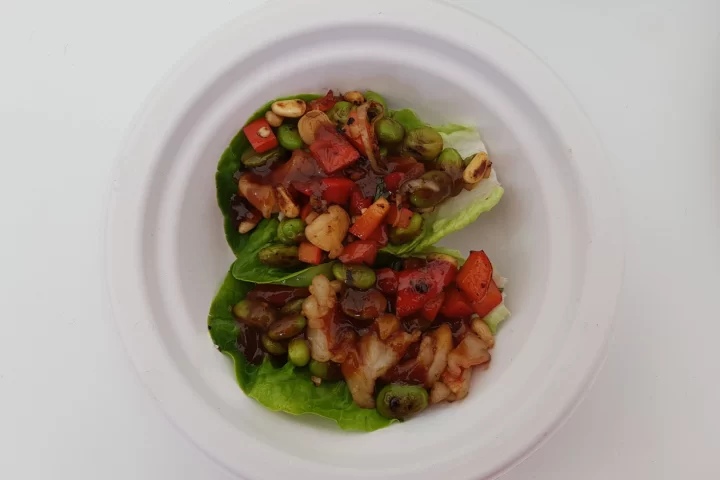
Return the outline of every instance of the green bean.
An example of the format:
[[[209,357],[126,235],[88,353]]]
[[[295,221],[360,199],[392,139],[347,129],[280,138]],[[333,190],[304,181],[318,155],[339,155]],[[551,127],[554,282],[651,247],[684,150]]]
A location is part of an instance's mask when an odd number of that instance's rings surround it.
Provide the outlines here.
[[[418,413],[423,410],[428,406],[428,394],[426,389],[420,386],[410,385],[391,384],[385,386],[378,395],[376,405],[378,412],[385,418],[403,419]]]
[[[303,148],[305,145],[298,131],[297,125],[291,124],[283,124],[278,128],[277,137],[279,144],[287,150],[295,150]]]
[[[303,332],[307,324],[307,320],[303,315],[297,314],[292,314],[283,317],[270,325],[267,332],[269,339],[276,341],[287,340],[298,335]]]
[[[291,363],[299,367],[307,365],[310,360],[310,352],[308,344],[306,340],[302,338],[295,338],[288,344],[288,357]]]
[[[286,268],[296,267],[302,265],[298,257],[298,247],[278,244],[274,244],[262,249],[258,252],[258,260],[262,263],[273,267]]]
[[[304,238],[304,232],[306,225],[302,219],[296,218],[292,219],[283,219],[278,226],[277,233],[277,240],[282,243],[288,245],[298,245]]]
[[[390,229],[389,238],[390,243],[394,245],[398,245],[410,242],[422,233],[423,218],[420,214],[416,213],[411,218],[410,223],[407,228],[394,227]]]
[[[368,289],[375,285],[376,277],[375,272],[369,267],[365,265],[346,265],[341,263],[337,263],[331,268],[336,279],[342,281],[350,287],[361,289]]]

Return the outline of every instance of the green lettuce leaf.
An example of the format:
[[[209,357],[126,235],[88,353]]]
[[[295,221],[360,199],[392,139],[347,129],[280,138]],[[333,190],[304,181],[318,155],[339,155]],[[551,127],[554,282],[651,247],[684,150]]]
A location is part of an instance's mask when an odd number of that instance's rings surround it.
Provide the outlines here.
[[[244,169],[240,161],[241,155],[250,145],[245,135],[241,129],[233,139],[221,157],[217,166],[216,179],[217,201],[224,218],[224,229],[227,242],[237,257],[243,249],[249,238],[249,234],[240,234],[234,226],[232,220],[231,199],[233,195],[237,193],[237,182],[235,178],[236,172]],[[245,125],[263,116],[273,102],[280,100],[298,98],[308,101],[322,97],[322,95],[310,94],[300,94],[287,97],[278,98],[267,103],[257,110],[248,120]]]
[[[262,220],[249,236],[242,250],[237,253],[238,258],[234,263],[231,270],[234,277],[238,280],[254,283],[269,283],[282,284],[295,287],[309,286],[314,277],[321,274],[331,277],[332,271],[332,262],[297,270],[271,267],[260,262],[258,258],[258,252],[263,248],[275,242],[277,235],[277,228],[280,222],[275,218]]]
[[[284,366],[277,368],[268,360],[259,365],[250,364],[238,349],[237,340],[240,331],[231,313],[232,306],[244,298],[253,285],[236,279],[232,274],[228,273],[211,306],[208,318],[208,327],[211,339],[219,349],[233,360],[238,384],[246,394],[271,410],[282,411],[296,415],[305,414],[313,414],[333,420],[344,430],[373,431],[387,426],[396,421],[384,418],[374,409],[362,409],[355,404],[345,382],[325,382],[316,387],[311,381],[307,368],[298,368],[288,362]]]

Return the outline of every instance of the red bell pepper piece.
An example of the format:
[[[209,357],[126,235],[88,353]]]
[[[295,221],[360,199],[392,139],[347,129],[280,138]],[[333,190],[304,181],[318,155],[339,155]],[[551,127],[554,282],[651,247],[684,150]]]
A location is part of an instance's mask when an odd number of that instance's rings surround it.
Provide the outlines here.
[[[316,110],[324,112],[331,109],[337,102],[335,98],[332,90],[329,90],[325,96],[308,102],[307,107],[307,111]]]
[[[396,272],[390,268],[383,268],[376,271],[376,286],[381,292],[387,295],[394,295],[397,293],[398,285],[398,272]]]
[[[397,206],[393,204],[390,208],[390,211],[386,219],[387,223],[393,227],[406,228],[410,225],[410,223],[413,213],[410,209],[406,208],[402,208],[398,210]]]
[[[260,118],[243,127],[243,131],[254,150],[259,153],[265,152],[277,146],[278,145],[278,141],[269,124],[265,118]]]
[[[423,267],[401,271],[398,275],[398,289],[396,305],[396,312],[399,317],[407,316],[423,308],[425,304],[438,295],[454,280],[457,273],[457,268],[449,262],[437,260],[429,262]]]
[[[359,216],[362,214],[362,210],[367,208],[372,205],[372,198],[368,197],[365,197],[359,187],[355,186],[351,192],[350,203],[350,211],[349,213],[353,216]]]
[[[302,207],[301,211],[300,216],[303,221],[306,219],[309,214],[313,212],[313,208],[309,202]]]
[[[454,318],[466,318],[471,316],[474,312],[472,307],[462,292],[454,285],[445,290],[445,300],[442,307],[441,312],[444,316]]]
[[[387,245],[389,240],[388,235],[387,225],[382,224],[365,240],[371,241],[377,244],[381,248]]]
[[[444,301],[446,293],[442,292],[436,296],[425,303],[422,309],[422,316],[427,320],[431,322],[434,321],[440,311]]]
[[[484,251],[471,251],[467,260],[460,270],[457,276],[457,285],[471,303],[476,302],[482,302],[487,294],[492,278],[493,269],[490,261]]]
[[[361,240],[347,244],[338,258],[339,261],[345,264],[359,264],[364,263],[370,266],[374,264],[378,250],[378,246],[375,242],[366,240],[365,241]]]
[[[367,239],[384,221],[389,211],[390,204],[385,198],[380,197],[369,207],[365,211],[350,228],[350,233],[361,239]]]
[[[345,178],[325,178],[321,180],[321,187],[320,187],[322,198],[325,199],[328,203],[340,205],[345,205],[350,197],[354,187],[357,185],[352,180]]]
[[[315,265],[319,265],[322,261],[322,257],[323,251],[318,247],[309,242],[301,242],[298,248],[298,257],[300,261],[306,263]]]
[[[327,174],[331,174],[352,164],[360,158],[360,153],[343,137],[338,134],[332,127],[326,125],[322,125],[316,130],[315,140],[309,147],[310,152],[317,161],[321,169]]]
[[[407,270],[412,269],[419,269],[426,266],[427,263],[424,258],[415,257],[411,257],[403,260],[403,268]]]
[[[393,193],[397,192],[404,178],[405,174],[401,172],[394,172],[389,174],[384,177],[384,181],[386,189],[390,192]]]
[[[477,313],[481,318],[486,316],[503,301],[502,294],[493,280],[491,280],[485,296],[481,301],[473,301],[471,305],[475,313]]]

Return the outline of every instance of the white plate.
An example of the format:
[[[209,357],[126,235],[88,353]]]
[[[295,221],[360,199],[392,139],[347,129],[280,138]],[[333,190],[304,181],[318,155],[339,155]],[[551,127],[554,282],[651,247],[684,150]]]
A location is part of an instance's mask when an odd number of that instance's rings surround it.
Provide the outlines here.
[[[114,180],[107,240],[108,276],[114,313],[126,346],[146,386],[168,415],[199,447],[236,474],[251,479],[456,479],[492,477],[510,467],[536,448],[568,416],[595,375],[603,357],[621,281],[622,251],[617,193],[598,140],[570,94],[548,68],[514,39],[486,22],[447,5],[428,1],[366,1],[356,4],[313,0],[301,2],[274,2],[226,26],[193,52],[156,90],[127,139]],[[214,172],[221,153],[252,112],[270,98],[301,92],[322,92],[326,89],[373,89],[386,95],[392,107],[411,106],[428,122],[475,123],[482,133],[506,193],[499,206],[470,227],[445,239],[444,245],[464,250],[484,248],[502,273],[511,279],[508,304],[514,314],[500,331],[490,370],[474,375],[470,397],[460,403],[431,409],[414,420],[369,434],[348,433],[317,417],[297,417],[268,411],[245,396],[236,385],[229,360],[215,351],[206,331],[206,315],[211,300],[233,257],[225,242],[215,197]]]

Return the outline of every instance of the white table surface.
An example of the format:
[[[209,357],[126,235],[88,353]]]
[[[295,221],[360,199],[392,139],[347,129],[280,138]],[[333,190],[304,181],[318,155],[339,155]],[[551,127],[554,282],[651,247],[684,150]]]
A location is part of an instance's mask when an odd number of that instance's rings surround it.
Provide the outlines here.
[[[185,51],[217,26],[262,0],[126,0],[119,2],[88,0],[1,0],[0,5],[0,289],[0,479],[230,479],[229,475],[193,447],[166,419],[141,386],[124,353],[105,304],[102,262],[104,206],[114,155],[124,130],[152,87]],[[570,421],[535,454],[507,475],[506,479],[720,479],[720,313],[720,0],[677,1],[457,0],[515,35],[554,68],[578,98],[602,137],[624,192],[627,244],[625,283],[615,333],[603,371]]]

